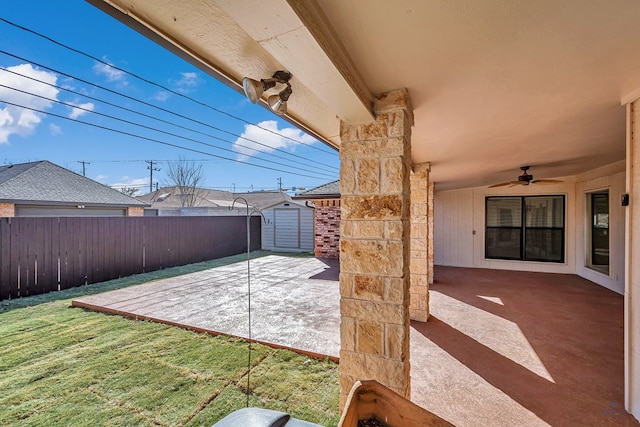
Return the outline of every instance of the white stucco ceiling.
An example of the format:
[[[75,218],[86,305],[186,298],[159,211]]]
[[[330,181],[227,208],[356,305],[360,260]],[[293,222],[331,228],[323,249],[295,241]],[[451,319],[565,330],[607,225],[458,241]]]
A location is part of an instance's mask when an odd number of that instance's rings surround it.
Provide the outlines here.
[[[439,189],[484,185],[514,179],[521,165],[531,165],[535,179],[572,175],[625,158],[625,110],[620,100],[640,87],[640,2],[633,0],[588,1],[580,0],[455,0],[314,0],[254,0],[88,0],[108,10],[112,5],[208,71],[237,87],[243,76],[266,77],[279,68],[293,72],[293,93],[289,103],[290,118],[333,145],[339,146],[339,119],[352,122],[366,121],[370,114],[370,95],[404,87],[408,88],[414,108],[415,122],[412,138],[413,161],[432,163],[432,177]]]

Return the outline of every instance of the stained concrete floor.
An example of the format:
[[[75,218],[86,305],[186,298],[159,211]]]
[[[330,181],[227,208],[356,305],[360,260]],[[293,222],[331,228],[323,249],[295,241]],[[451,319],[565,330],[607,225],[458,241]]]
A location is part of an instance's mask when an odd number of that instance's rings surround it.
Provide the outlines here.
[[[624,411],[623,372],[623,300],[621,296],[576,276],[568,275],[438,267],[430,294],[431,318],[427,323],[413,322],[411,334],[412,401],[459,426],[640,426],[636,420]],[[271,255],[251,261],[251,289],[252,337],[260,341],[306,351],[311,354],[337,357],[339,353],[339,295],[337,263],[318,259]],[[73,304],[103,311],[156,320],[191,328],[247,337],[247,265],[242,262],[209,270],[79,299]]]

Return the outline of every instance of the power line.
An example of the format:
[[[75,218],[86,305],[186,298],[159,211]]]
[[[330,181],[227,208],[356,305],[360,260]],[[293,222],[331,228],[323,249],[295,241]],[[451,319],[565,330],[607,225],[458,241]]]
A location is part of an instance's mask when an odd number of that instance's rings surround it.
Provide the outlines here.
[[[162,130],[121,118],[89,109],[84,107],[50,98],[27,91],[0,84],[0,87],[6,88],[35,97],[43,99],[63,105],[73,109],[79,110],[94,114],[141,128],[157,132],[170,136],[210,147],[219,150],[238,154],[233,150],[221,147],[174,133]],[[266,159],[255,158],[255,160],[259,161],[272,163],[298,170],[306,171],[308,169],[303,169],[279,162],[264,160]],[[315,172],[321,175],[333,176],[323,172]]]
[[[79,123],[120,134],[168,146],[193,152],[238,163],[289,174],[317,179],[325,179],[320,177],[288,171],[248,162],[242,162],[238,160],[206,152],[151,138],[112,128],[105,126],[92,123],[81,120],[75,119],[58,114],[41,110],[0,99],[0,102],[20,108],[22,108],[43,114],[49,115],[73,122]]]
[[[73,52],[81,55],[121,72],[125,73],[137,79],[195,103],[227,116],[234,119],[250,125],[256,126],[266,131],[290,140],[296,143],[306,145],[311,148],[330,154],[336,155],[336,152],[331,152],[315,147],[307,145],[302,142],[280,134],[270,129],[256,125],[244,119],[200,101],[155,82],[122,68],[118,67],[90,54],[75,48],[69,46],[52,38],[30,29],[0,17],[0,20],[7,24],[42,38],[48,41]]]
[[[259,145],[271,150],[282,152],[290,156],[310,161],[317,165],[316,161],[278,148],[267,145],[255,140],[247,138],[206,123],[144,101],[84,80],[61,72],[29,60],[29,59],[19,57],[4,51],[0,50],[0,53],[11,56],[24,61],[30,62],[38,66],[74,79],[86,84],[102,89],[150,107],[215,130]],[[167,124],[225,142],[233,144],[233,142],[195,129],[184,126],[119,105],[64,87],[60,86],[4,68],[0,68],[0,70],[16,75],[62,90],[126,111]],[[309,165],[298,162],[267,152],[246,146],[238,144],[238,146],[260,153],[303,165],[309,167]],[[337,168],[326,165],[326,167],[311,166],[312,168],[331,172],[329,169],[337,170]],[[54,100],[57,103],[62,101]],[[16,90],[20,89],[10,88]],[[40,95],[31,94],[35,96]]]

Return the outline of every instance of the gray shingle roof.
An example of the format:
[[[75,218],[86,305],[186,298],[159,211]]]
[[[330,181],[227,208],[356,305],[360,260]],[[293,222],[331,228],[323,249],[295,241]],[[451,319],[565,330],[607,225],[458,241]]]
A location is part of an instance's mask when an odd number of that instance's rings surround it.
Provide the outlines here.
[[[28,163],[0,166],[0,200],[15,203],[75,204],[108,206],[146,206],[146,203],[85,177],[47,161],[40,161]]]
[[[340,180],[336,180],[297,194],[292,198],[297,199],[308,199],[331,198],[340,198]]]
[[[209,208],[222,207],[229,208],[236,197],[241,197],[247,200],[250,206],[254,208],[261,209],[272,206],[282,202],[291,201],[291,196],[283,192],[271,192],[267,191],[263,192],[237,193],[201,188],[197,190],[197,199],[195,207],[211,207]],[[152,209],[165,209],[178,208],[182,207],[180,197],[180,189],[174,186],[161,188],[157,191],[140,196],[139,198],[150,204]]]

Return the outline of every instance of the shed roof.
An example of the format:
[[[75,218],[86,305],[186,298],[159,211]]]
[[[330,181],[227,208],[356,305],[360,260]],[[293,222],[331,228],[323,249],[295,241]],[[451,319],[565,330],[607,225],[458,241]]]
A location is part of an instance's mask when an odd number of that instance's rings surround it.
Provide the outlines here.
[[[304,200],[315,199],[340,198],[340,180],[336,180],[297,194],[292,199],[300,199]]]
[[[148,205],[142,201],[102,184],[47,161],[38,161],[27,163],[0,166],[0,200],[7,202],[27,204],[75,204],[109,206],[137,206],[142,207]]]

